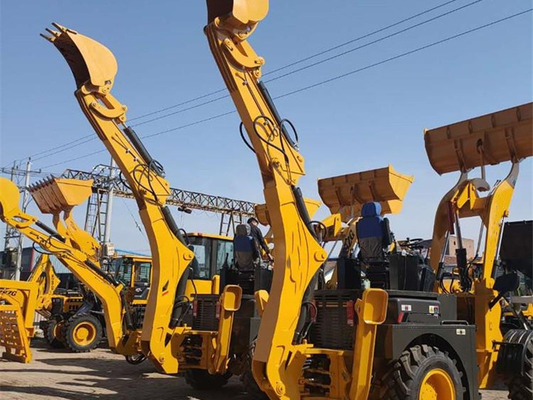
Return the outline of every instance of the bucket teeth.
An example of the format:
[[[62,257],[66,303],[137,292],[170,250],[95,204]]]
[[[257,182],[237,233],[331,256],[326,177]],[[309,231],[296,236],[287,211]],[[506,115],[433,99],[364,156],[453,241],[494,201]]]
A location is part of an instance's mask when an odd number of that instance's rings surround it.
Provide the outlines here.
[[[56,214],[70,209],[84,202],[91,194],[92,180],[86,181],[50,177],[34,184],[28,188],[41,212],[49,214]]]
[[[76,81],[76,85],[78,89],[88,83],[97,88],[105,86],[106,92],[110,91],[118,68],[116,61],[110,50],[98,42],[75,31],[54,22],[52,24],[55,30],[46,28],[46,33],[40,35],[53,44],[61,53],[69,65]]]

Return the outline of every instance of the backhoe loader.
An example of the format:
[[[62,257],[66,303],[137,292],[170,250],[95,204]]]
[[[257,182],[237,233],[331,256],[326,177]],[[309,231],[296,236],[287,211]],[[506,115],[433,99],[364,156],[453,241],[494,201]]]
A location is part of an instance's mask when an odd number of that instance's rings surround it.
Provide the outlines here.
[[[112,350],[128,357],[139,357],[138,339],[140,332],[135,329],[134,318],[128,307],[123,289],[124,285],[118,282],[110,275],[99,268],[99,245],[92,236],[78,227],[72,218],[72,209],[90,196],[92,182],[53,178],[39,183],[29,188],[33,198],[42,212],[52,214],[55,228],[51,228],[32,215],[22,212],[19,207],[19,193],[15,183],[0,177],[0,220],[13,227],[33,241],[43,250],[57,257],[75,276],[82,284],[98,297],[102,306],[109,345]],[[92,345],[95,340],[101,339],[101,322],[92,312],[74,313],[76,320],[69,319],[72,332],[77,335],[72,339],[80,350]],[[20,341],[24,343],[24,348],[19,348],[20,353],[30,354],[28,336],[19,330]],[[33,324],[33,313],[23,320],[26,325]],[[80,329],[73,328],[81,323]],[[63,219],[59,216],[63,212]]]
[[[153,159],[132,128],[125,125],[127,108],[111,95],[111,91],[117,70],[117,63],[111,51],[96,41],[67,28],[54,23],[56,31],[47,29],[51,36],[45,36],[64,56],[74,75],[76,86],[75,96],[89,121],[119,167],[137,202],[142,221],[149,240],[152,256],[152,280],[142,327],[141,342],[142,353],[151,360],[158,371],[169,374],[187,371],[188,381],[195,386],[219,386],[226,382],[230,357],[230,343],[234,314],[240,308],[242,289],[237,285],[220,284],[218,277],[214,277],[208,292],[195,291],[191,296],[186,291],[187,285],[195,273],[194,254],[183,231],[178,228],[165,202],[170,193],[163,169],[160,163]],[[205,312],[213,316],[205,326]]]
[[[50,318],[43,327],[48,340],[58,347],[62,344],[77,352],[87,351],[95,347],[106,333],[111,349],[126,356],[127,361],[136,364],[144,359],[140,351],[139,341],[151,279],[151,259],[147,257],[131,256],[120,256],[112,260],[112,271],[106,272],[99,268],[99,244],[91,236],[76,225],[71,216],[73,207],[83,202],[91,193],[92,182],[55,178],[48,179],[30,187],[30,192],[42,213],[52,213],[55,227],[59,233],[18,208],[18,191],[12,182],[0,177],[1,194],[0,199],[1,208],[0,219],[14,227],[41,246],[44,250],[56,256],[78,279],[82,284],[84,295],[75,302],[69,297],[54,295],[51,300],[52,305],[47,314]],[[193,233],[187,236],[203,260],[198,273],[185,289],[187,297],[198,291],[211,292],[214,285],[212,279],[218,283],[217,270],[221,263],[219,259],[224,251],[231,248],[231,240],[222,236]],[[23,306],[24,322],[29,327],[33,327],[33,314],[31,304]],[[29,329],[26,344],[33,335],[33,331]],[[11,288],[21,282],[8,281]],[[60,221],[60,212],[64,212],[64,222]]]
[[[55,274],[48,255],[43,254],[37,262],[28,280],[24,282],[4,279],[0,280],[0,345],[7,348],[2,357],[16,361],[31,362],[31,354],[28,350],[29,340],[35,335],[34,322],[35,311],[46,316],[51,306],[54,292],[59,284],[59,280]]]
[[[475,347],[479,372],[479,388],[490,387],[500,376],[507,382],[511,399],[530,399],[533,395],[533,332],[526,322],[521,329],[510,329],[502,336],[502,321],[501,302],[506,303],[506,295],[517,289],[519,282],[517,270],[532,278],[531,262],[517,263],[512,259],[520,259],[520,246],[509,244],[508,240],[500,242],[504,219],[508,217],[510,204],[519,173],[519,165],[522,160],[533,155],[533,102],[442,127],[425,131],[424,137],[427,154],[433,168],[438,174],[460,171],[459,180],[444,196],[438,206],[435,219],[431,251],[431,265],[436,273],[436,290],[446,293],[444,262],[444,256],[449,235],[456,232],[459,246],[456,251],[458,278],[459,283],[455,292],[457,299],[457,311],[459,318],[476,327]],[[474,259],[468,261],[462,240],[460,219],[479,216],[481,223],[478,247]],[[512,163],[508,175],[491,187],[486,180],[486,166],[508,162]],[[498,250],[503,245],[500,256],[504,264],[504,274],[496,278]],[[481,177],[469,178],[469,171],[480,168]],[[483,255],[479,254],[483,233],[485,237]]]
[[[455,296],[433,292],[435,273],[427,265],[421,264],[419,255],[400,252],[386,252],[382,246],[390,240],[379,202],[365,202],[361,208],[362,218],[355,224],[359,254],[348,270],[363,270],[372,288],[362,289],[360,273],[345,274],[332,288],[316,290],[320,267],[326,260],[325,251],[319,246],[317,232],[324,228],[309,219],[297,181],[304,175],[303,158],[298,150],[298,137],[293,124],[278,113],[265,86],[260,80],[264,59],[257,55],[247,40],[268,13],[268,1],[224,1],[208,0],[208,24],[205,30],[211,50],[249,137],[249,145],[256,154],[264,184],[264,193],[271,227],[274,233],[274,274],[270,295],[258,293],[264,307],[252,365],[254,377],[262,390],[272,399],[324,398],[343,399],[389,398],[394,399],[478,399],[477,371],[475,347],[476,327],[458,319]],[[352,204],[358,200],[352,195]]]

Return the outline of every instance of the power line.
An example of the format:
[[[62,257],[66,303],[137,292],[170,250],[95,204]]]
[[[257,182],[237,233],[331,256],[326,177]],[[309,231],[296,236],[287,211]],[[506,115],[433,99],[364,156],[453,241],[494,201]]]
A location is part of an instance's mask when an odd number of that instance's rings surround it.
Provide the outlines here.
[[[381,28],[364,35],[355,38],[335,46],[329,48],[293,62],[263,74],[264,77],[277,72],[309,60],[355,42],[369,37],[389,29],[416,18],[455,2],[459,0],[451,0],[439,5],[431,8]],[[170,106],[130,119],[130,121],[141,119],[150,116],[199,100],[215,94],[221,93],[226,91],[226,88],[222,88],[217,90],[197,97],[174,105]]]
[[[433,7],[411,16],[361,36],[355,38],[298,60],[268,72],[262,76],[267,76],[280,71],[330,52],[350,44],[369,37],[431,12],[455,2],[459,0],[451,0],[437,6]],[[55,147],[34,154],[28,157],[44,155],[33,160],[38,160],[44,158],[66,151],[83,144],[89,141],[78,142],[91,137],[91,140],[97,139],[91,134]],[[133,121],[164,112],[211,96],[220,93],[225,92],[227,88],[222,88],[215,91],[184,101],[180,103],[157,110],[130,119],[128,120]],[[228,97],[228,94],[215,99],[157,118],[135,124],[133,127],[145,124],[174,115],[212,103]],[[445,14],[443,16],[476,3],[474,2]],[[53,151],[57,149],[63,149],[54,153]],[[280,77],[269,80],[272,81],[280,78]],[[382,41],[388,37],[381,39]]]
[[[316,62],[283,74],[268,80],[265,82],[272,82],[300,72],[343,56],[356,51],[373,45],[385,40],[396,36],[421,26],[439,19],[476,4],[485,0],[476,0],[472,2],[429,19],[410,26],[401,30],[375,40],[337,54]]]
[[[427,49],[489,27],[520,16],[533,11],[533,8],[523,11],[491,22],[432,43],[417,48],[363,67],[333,77],[277,96],[273,99],[279,99],[291,96],[298,93],[332,82],[381,65]],[[155,133],[142,136],[140,138],[148,138],[157,136],[174,131],[179,130],[216,119],[235,113],[237,111],[233,110],[224,113],[209,117],[187,124]],[[95,152],[65,161],[43,167],[47,168],[90,156],[105,151],[105,150]]]
[[[47,158],[52,156],[69,150],[89,142],[98,139],[96,138],[98,137],[93,134],[91,135],[87,135],[86,138],[88,137],[88,139],[82,141],[78,141],[78,142],[69,146],[65,147],[66,145],[61,149],[49,154],[43,155],[39,157],[33,159],[33,161],[37,161],[42,159]],[[71,141],[69,144],[72,143]]]
[[[364,48],[371,46],[375,44],[406,32],[449,15],[481,2],[485,0],[476,0],[467,4],[411,26],[355,48],[343,52],[311,64],[264,81],[267,83],[274,81],[316,66]],[[224,95],[189,107],[166,114],[132,125],[132,127],[140,126],[146,124],[170,117],[178,114],[210,104],[229,97],[229,93]],[[330,51],[354,42],[363,38],[365,38],[390,27],[395,26],[410,19],[414,18],[414,16],[372,33],[368,34],[344,43],[306,58],[305,60],[313,58],[326,53]],[[288,68],[285,66],[263,75],[266,76],[277,71]],[[200,96],[199,98],[207,97],[212,94],[221,92],[223,90],[219,90],[210,94]],[[303,61],[298,61],[289,65],[295,65]],[[187,101],[179,104],[185,104],[192,101]],[[458,0],[454,0],[444,4],[448,4]],[[160,112],[156,111],[150,114],[156,114]],[[167,110],[174,107],[170,106]],[[142,116],[134,119],[142,118]],[[418,16],[424,13],[419,13]]]
[[[284,94],[274,98],[277,99],[286,97],[335,81],[365,70],[375,67],[406,56],[435,46],[469,34],[480,30],[517,17],[532,11],[532,8],[486,24],[443,39],[417,48],[389,58],[348,72],[316,83]]]
[[[210,121],[216,119],[220,118],[225,116],[237,112],[234,110],[223,113],[190,123],[173,128],[147,135],[141,136],[142,139],[150,138],[174,131],[180,130],[189,127]],[[83,158],[84,158],[107,151],[103,149],[86,154],[82,156],[77,157],[67,160],[47,165],[41,168],[48,168],[63,164]]]

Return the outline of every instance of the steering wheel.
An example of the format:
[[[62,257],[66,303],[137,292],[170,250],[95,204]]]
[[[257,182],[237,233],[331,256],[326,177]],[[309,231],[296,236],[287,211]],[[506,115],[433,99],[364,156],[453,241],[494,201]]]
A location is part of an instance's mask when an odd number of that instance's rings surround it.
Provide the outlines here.
[[[407,238],[406,240],[400,241],[397,243],[401,246],[409,247],[413,247],[420,244],[420,243],[424,241],[424,239],[422,238]]]

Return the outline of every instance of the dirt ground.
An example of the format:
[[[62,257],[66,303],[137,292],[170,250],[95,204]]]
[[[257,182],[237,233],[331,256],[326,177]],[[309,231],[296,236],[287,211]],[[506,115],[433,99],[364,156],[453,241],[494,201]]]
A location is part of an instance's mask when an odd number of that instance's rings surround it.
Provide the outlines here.
[[[64,350],[48,349],[43,340],[36,339],[32,341],[33,362],[29,364],[21,364],[0,359],[0,399],[12,400],[85,399],[126,399],[219,400],[241,400],[249,398],[243,391],[239,378],[232,378],[227,386],[215,392],[194,390],[187,385],[183,378],[163,375],[156,372],[150,362],[146,361],[137,366],[126,363],[123,357],[111,353],[107,348],[99,348],[90,353],[77,354]],[[506,399],[508,394],[504,391],[483,391],[483,400]]]

